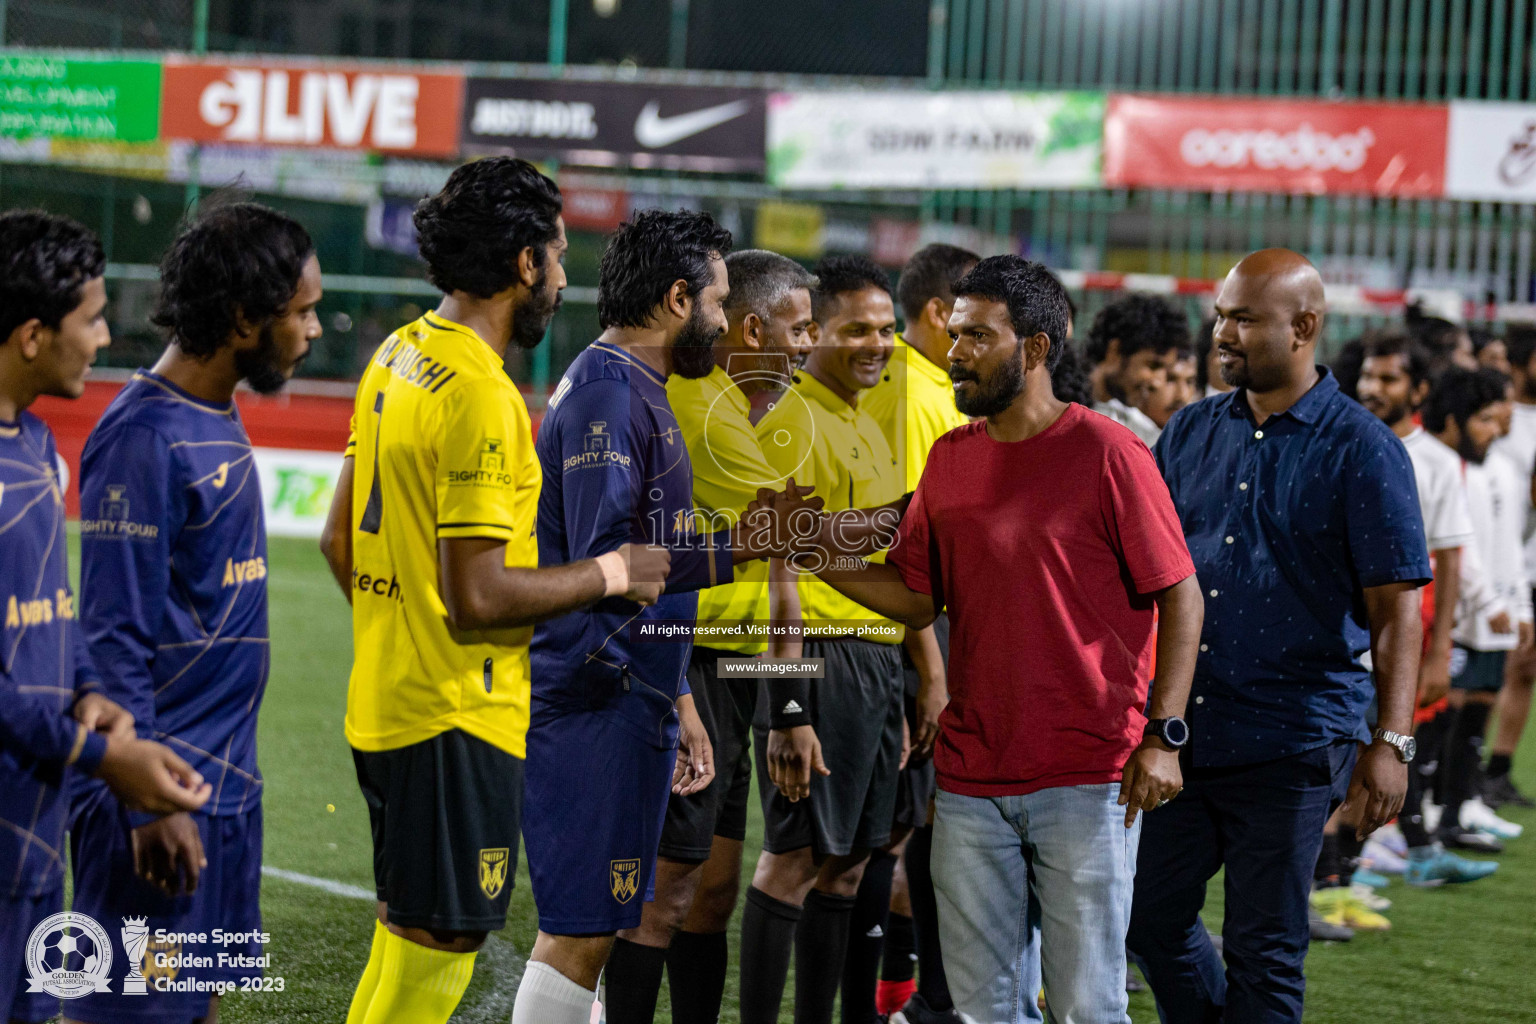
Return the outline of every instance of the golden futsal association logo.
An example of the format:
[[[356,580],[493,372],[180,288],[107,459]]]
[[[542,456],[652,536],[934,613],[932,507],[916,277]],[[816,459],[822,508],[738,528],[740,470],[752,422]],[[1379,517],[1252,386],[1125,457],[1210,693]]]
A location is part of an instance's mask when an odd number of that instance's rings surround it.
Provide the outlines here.
[[[479,871],[480,886],[487,899],[495,899],[503,890],[507,877],[510,857],[509,848],[495,848],[480,850]]]
[[[610,866],[610,883],[613,896],[620,904],[629,902],[638,893],[640,861],[636,859],[629,860],[613,860]]]

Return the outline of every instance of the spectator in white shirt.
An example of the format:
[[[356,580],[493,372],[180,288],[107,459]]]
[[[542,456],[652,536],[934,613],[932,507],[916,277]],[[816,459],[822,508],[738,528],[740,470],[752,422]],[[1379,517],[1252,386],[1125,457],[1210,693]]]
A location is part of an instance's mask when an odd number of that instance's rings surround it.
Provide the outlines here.
[[[1481,744],[1490,711],[1502,685],[1507,652],[1531,646],[1533,604],[1522,552],[1522,535],[1528,498],[1524,481],[1510,459],[1489,457],[1490,446],[1505,431],[1509,416],[1508,379],[1494,371],[1451,368],[1437,380],[1424,412],[1424,426],[1463,458],[1477,564],[1481,565],[1484,587],[1466,587],[1453,637],[1455,642],[1451,666],[1451,700],[1454,716],[1442,761],[1440,840],[1448,846],[1487,850],[1498,845],[1486,843],[1486,834],[1511,836],[1513,826],[1494,815],[1481,800]]]

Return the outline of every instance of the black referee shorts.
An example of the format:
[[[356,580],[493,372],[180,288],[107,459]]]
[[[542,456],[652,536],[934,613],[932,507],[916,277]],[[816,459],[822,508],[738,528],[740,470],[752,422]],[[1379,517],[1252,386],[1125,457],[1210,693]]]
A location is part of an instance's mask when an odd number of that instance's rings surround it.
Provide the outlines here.
[[[709,858],[714,836],[739,841],[745,839],[752,770],[750,743],[752,724],[757,704],[759,682],[757,678],[720,679],[718,668],[719,658],[743,658],[741,653],[694,646],[687,670],[687,681],[713,749],[717,777],[701,792],[688,796],[670,795],[659,848],[660,856],[679,861],[701,862]]]
[[[771,782],[766,767],[767,701],[760,701],[754,732],[760,794],[765,817],[764,850],[780,855],[810,846],[816,858],[881,847],[889,841],[896,801],[902,740],[904,680],[897,646],[847,638],[835,641],[805,641],[803,657],[825,659],[825,678],[810,681],[810,714],[830,776],[811,774],[809,798],[791,804]]]
[[[523,790],[523,760],[461,730],[453,729],[408,747],[376,752],[353,750],[358,781],[369,810],[377,898],[387,905],[390,924],[441,931],[474,932],[503,929],[517,864]]]

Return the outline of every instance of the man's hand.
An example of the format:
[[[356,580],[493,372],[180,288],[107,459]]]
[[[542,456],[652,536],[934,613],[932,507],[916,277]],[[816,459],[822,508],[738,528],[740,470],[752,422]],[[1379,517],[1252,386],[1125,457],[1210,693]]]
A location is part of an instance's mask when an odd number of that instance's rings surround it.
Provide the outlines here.
[[[1425,656],[1420,666],[1417,695],[1418,707],[1429,707],[1445,697],[1450,690],[1450,651],[1440,652],[1431,650]]]
[[[1395,748],[1383,741],[1378,740],[1371,743],[1360,756],[1353,774],[1346,799],[1340,809],[1340,821],[1355,826],[1358,839],[1362,840],[1397,816],[1403,805],[1408,783],[1408,765],[1401,762]]]
[[[1504,610],[1495,615],[1488,618],[1488,626],[1494,634],[1506,635],[1515,631],[1509,613]]]
[[[76,701],[73,710],[75,720],[85,726],[88,731],[99,732],[124,740],[135,739],[135,719],[127,710],[99,693],[89,691]]]
[[[626,599],[647,606],[655,604],[665,588],[665,581],[670,568],[670,552],[664,547],[631,543],[623,545],[617,549],[624,559],[629,579],[629,589],[622,595]]]
[[[740,521],[747,533],[749,547],[768,555],[781,558],[814,548],[825,514],[822,510],[825,504],[821,497],[810,497],[815,487],[797,485],[791,476],[783,491],[775,492],[767,488],[759,488],[756,498],[743,513]]]
[[[1142,744],[1135,750],[1124,768],[1118,803],[1126,808],[1125,828],[1133,827],[1139,811],[1151,811],[1177,796],[1182,789],[1182,776],[1178,752],[1164,745],[1161,739],[1154,736],[1143,740]]]
[[[696,708],[692,693],[679,697],[676,707],[679,717],[679,743],[672,784],[672,792],[682,796],[692,795],[705,789],[715,776],[712,746]]]
[[[188,813],[176,813],[132,830],[132,846],[136,875],[172,897],[196,892],[201,870],[208,865],[197,825]]]
[[[916,703],[917,726],[913,741],[913,754],[920,758],[931,757],[939,731],[939,718],[949,699],[946,680],[941,670],[933,674],[920,674],[919,690]]]
[[[107,751],[96,773],[128,808],[158,814],[198,810],[206,803],[212,793],[212,786],[184,760],[162,744],[135,738],[124,740],[109,736]]]
[[[769,730],[766,758],[770,780],[790,802],[796,802],[808,796],[810,791],[810,777],[812,770],[825,777],[832,774],[823,761],[821,744],[812,725],[804,725],[786,729]]]
[[[910,728],[904,714],[902,720],[902,743],[900,760],[898,766],[898,770],[905,770],[913,752],[913,748]]]

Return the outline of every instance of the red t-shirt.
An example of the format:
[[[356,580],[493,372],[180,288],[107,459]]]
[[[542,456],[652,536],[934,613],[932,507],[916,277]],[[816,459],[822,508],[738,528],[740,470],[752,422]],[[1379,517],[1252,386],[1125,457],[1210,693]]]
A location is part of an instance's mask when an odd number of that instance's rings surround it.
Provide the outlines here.
[[[912,590],[932,595],[950,616],[949,693],[934,757],[940,785],[947,791],[972,796],[1017,795],[1053,787],[1115,782],[1142,736],[1154,634],[1154,602],[1148,596],[1195,574],[1179,520],[1152,455],[1132,431],[1075,403],[1049,428],[1025,441],[1006,443],[988,437],[984,421],[957,428],[936,441],[889,558]]]

